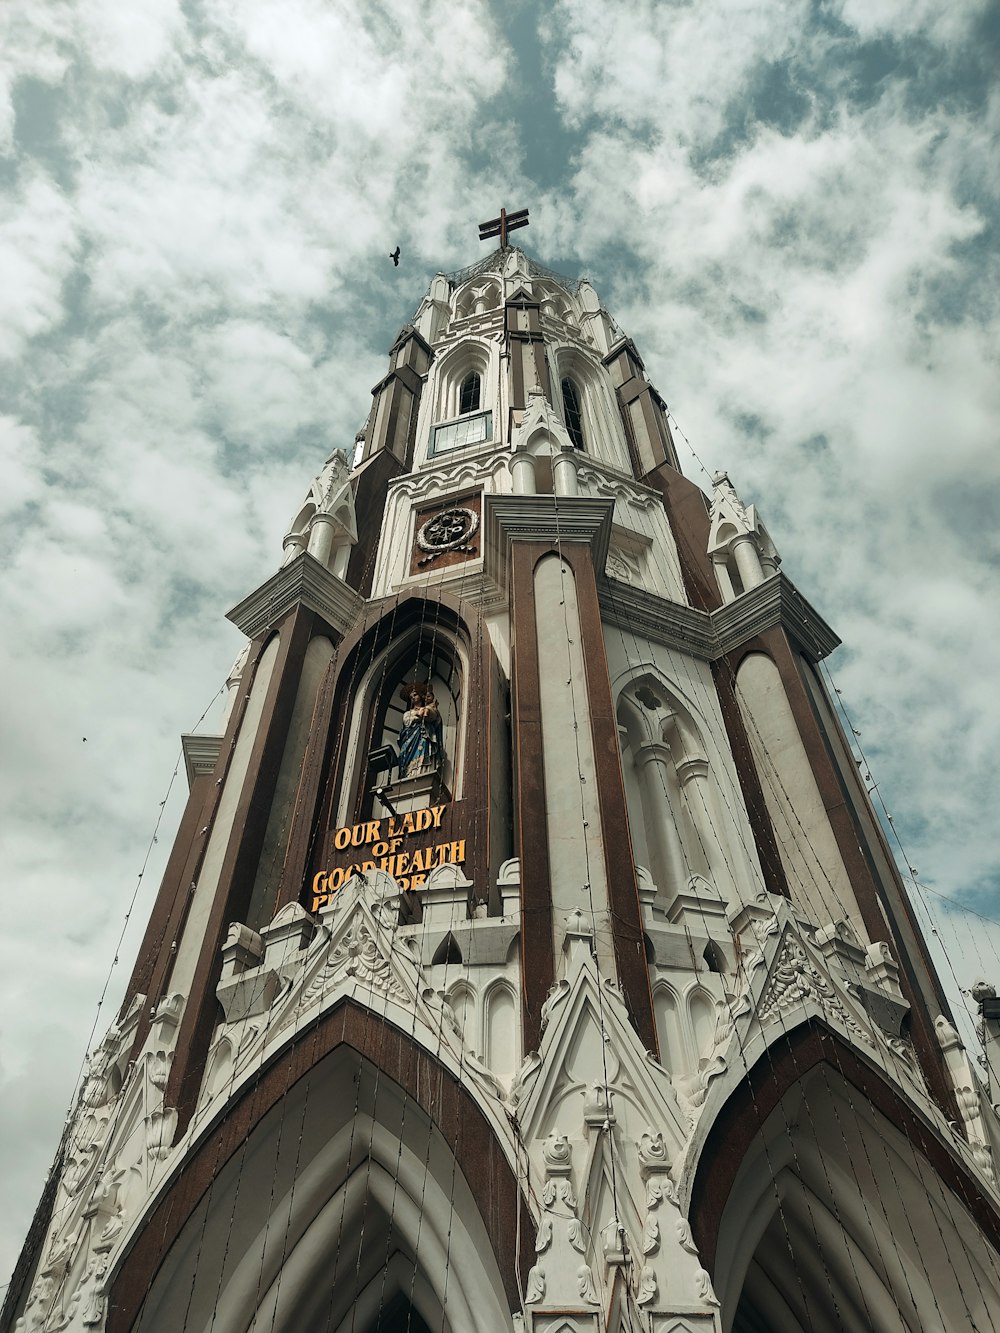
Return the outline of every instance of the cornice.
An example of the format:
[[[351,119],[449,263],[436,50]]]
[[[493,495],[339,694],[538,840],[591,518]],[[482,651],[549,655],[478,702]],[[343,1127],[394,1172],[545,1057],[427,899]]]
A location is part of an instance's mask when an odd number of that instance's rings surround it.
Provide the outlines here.
[[[721,653],[728,653],[764,631],[780,625],[813,660],[818,661],[829,655],[842,641],[783,573],[779,572],[711,614]]]
[[[484,571],[501,590],[507,588],[509,547],[516,541],[587,544],[591,549],[595,570],[603,570],[606,561],[614,511],[613,500],[579,496],[485,494],[483,500],[483,529]]]
[[[331,573],[308,552],[303,552],[227,613],[227,618],[250,638],[254,638],[285,616],[290,609],[300,605],[321,615],[335,631],[344,634],[360,615],[364,602],[357,592]]]
[[[224,738],[220,735],[196,734],[187,733],[181,736],[182,749],[189,789],[193,786],[196,777],[211,774],[215,768]]]
[[[620,629],[641,634],[710,662],[730,652],[769,629],[782,627],[811,660],[817,661],[829,655],[842,641],[784,575],[779,573],[710,614],[661,597],[647,590],[606,578],[598,585],[603,618]]]
[[[641,588],[612,579],[604,578],[598,588],[603,620],[625,631],[639,634],[707,661],[719,655],[718,640],[710,614],[670,600]]]

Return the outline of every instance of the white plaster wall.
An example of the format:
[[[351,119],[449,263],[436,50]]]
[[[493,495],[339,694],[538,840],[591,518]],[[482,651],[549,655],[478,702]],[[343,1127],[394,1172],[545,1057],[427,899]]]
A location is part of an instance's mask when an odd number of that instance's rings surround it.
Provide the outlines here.
[[[793,901],[819,924],[847,918],[863,939],[868,939],[845,867],[776,665],[760,652],[746,657],[737,672],[737,696],[775,833]]]

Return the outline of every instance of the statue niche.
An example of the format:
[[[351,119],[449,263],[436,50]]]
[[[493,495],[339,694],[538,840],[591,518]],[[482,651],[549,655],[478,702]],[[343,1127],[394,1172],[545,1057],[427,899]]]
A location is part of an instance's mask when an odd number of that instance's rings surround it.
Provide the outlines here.
[[[459,737],[461,673],[448,647],[429,634],[398,649],[372,714],[367,751],[367,780],[356,818],[377,818],[413,811],[453,800]]]

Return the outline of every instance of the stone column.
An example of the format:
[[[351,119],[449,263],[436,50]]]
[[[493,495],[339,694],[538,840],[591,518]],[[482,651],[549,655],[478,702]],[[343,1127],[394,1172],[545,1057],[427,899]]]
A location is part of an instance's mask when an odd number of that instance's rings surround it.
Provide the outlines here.
[[[730,575],[725,554],[721,552],[713,554],[712,559],[713,566],[722,596],[724,602],[728,604],[735,600],[736,594]]]
[[[725,849],[719,834],[712,814],[709,766],[707,759],[701,756],[689,756],[677,763],[676,770],[681,786],[681,790],[695,828],[700,837],[711,877],[715,887],[725,899],[731,898],[734,887]]]
[[[660,882],[658,886],[661,892],[668,897],[685,889],[689,873],[681,838],[669,805],[670,775],[673,765],[670,748],[665,742],[651,741],[636,747],[634,752],[635,762],[642,786],[643,808],[646,815],[646,831],[657,858]]]
[[[757,543],[751,534],[743,533],[733,539],[731,547],[745,592],[765,581]]]
[[[332,549],[335,533],[335,521],[332,515],[318,512],[313,517],[309,533],[308,552],[327,568]]]
[[[515,495],[532,495],[536,494],[535,475],[535,457],[520,449],[511,458],[509,466],[513,482],[513,490]]]
[[[555,495],[559,496],[576,497],[579,493],[577,474],[577,450],[571,446],[563,445],[552,458],[553,490]]]
[[[345,579],[353,547],[352,543],[345,536],[336,546],[330,568],[332,573],[341,580]]]

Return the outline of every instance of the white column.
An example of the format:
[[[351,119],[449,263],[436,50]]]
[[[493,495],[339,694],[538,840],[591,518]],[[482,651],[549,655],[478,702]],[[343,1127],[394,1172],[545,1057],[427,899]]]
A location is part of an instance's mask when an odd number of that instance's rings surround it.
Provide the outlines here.
[[[731,545],[745,592],[765,581],[756,541],[750,533],[743,533],[734,538]]]
[[[328,566],[329,559],[333,546],[335,531],[335,521],[332,515],[324,513],[316,513],[312,520],[309,533],[308,552],[324,566]]]
[[[524,451],[517,451],[510,459],[509,467],[512,476],[514,493],[518,495],[532,495],[536,493],[535,476],[535,461],[533,456]]]
[[[724,602],[729,603],[735,600],[736,594],[729,572],[725,554],[720,552],[712,556],[713,567]]]
[[[336,546],[330,568],[332,573],[341,580],[345,580],[353,545],[345,536]]]
[[[575,496],[579,494],[577,474],[577,451],[571,446],[562,446],[552,460],[553,484],[553,492],[558,496]]]
[[[712,815],[709,767],[708,760],[700,756],[689,756],[677,763],[676,770],[681,787],[681,791],[695,828],[700,838],[714,886],[726,899],[730,898],[734,887],[728,864],[725,850]]]
[[[661,892],[668,896],[683,891],[687,884],[689,873],[680,834],[670,808],[670,775],[673,765],[669,745],[658,741],[651,741],[634,748],[635,762],[642,786],[643,808],[646,815],[646,835],[657,856]]]

